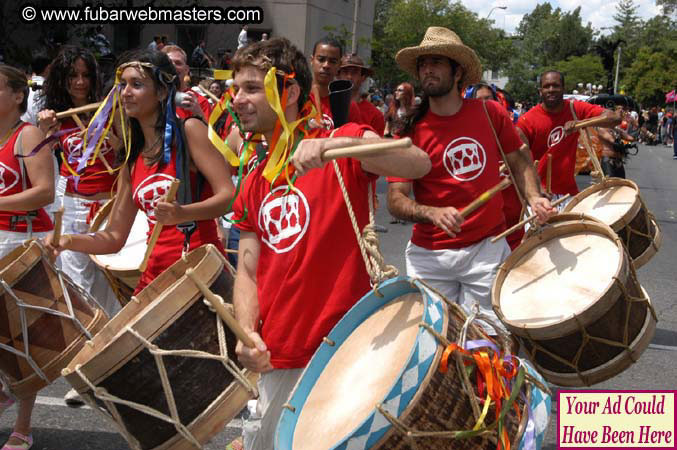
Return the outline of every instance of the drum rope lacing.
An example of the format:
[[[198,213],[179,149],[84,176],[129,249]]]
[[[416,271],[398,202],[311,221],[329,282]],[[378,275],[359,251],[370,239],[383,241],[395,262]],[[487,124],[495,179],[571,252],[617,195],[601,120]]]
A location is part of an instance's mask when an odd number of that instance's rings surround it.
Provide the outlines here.
[[[337,161],[332,161],[350,218],[365,265],[367,271],[369,275],[374,292],[378,297],[382,296],[377,289],[379,284],[386,280],[397,276],[398,272],[397,268],[391,265],[386,264],[379,247],[379,240],[374,227],[374,219],[372,183],[369,183],[368,195],[369,213],[369,222],[361,233],[360,232],[356,217],[342,176]]]
[[[164,363],[163,356],[175,356],[206,359],[221,361],[228,372],[254,397],[258,397],[258,390],[247,378],[228,355],[226,339],[223,322],[215,313],[220,354],[216,355],[198,350],[164,350],[147,340],[128,325],[125,330],[138,339],[141,343],[154,357],[170,414],[169,416],[145,405],[123,399],[111,394],[104,388],[95,386],[83,373],[80,365],[75,366],[75,371],[98,399],[104,402],[114,421],[119,431],[134,450],[141,449],[139,442],[127,430],[115,404],[126,406],[173,425],[179,434],[198,449],[203,448],[199,442],[186,426],[182,424],[178,415],[178,411]],[[83,399],[95,410],[99,410],[98,406],[88,395],[82,395]]]
[[[68,276],[57,269],[54,264],[50,261],[44,248],[37,241],[29,240],[22,244],[26,249],[33,245],[37,245],[43,257],[36,264],[45,264],[57,277],[64,301],[69,314],[63,312],[45,307],[24,303],[14,292],[4,279],[0,278],[0,283],[5,291],[13,298],[19,311],[24,348],[23,352],[11,346],[0,343],[0,348],[17,356],[24,358],[29,365],[37,375],[47,383],[51,383],[52,380],[41,370],[37,363],[32,357],[30,353],[30,340],[26,315],[26,309],[35,310],[72,321],[89,340],[92,337],[89,331],[80,321],[74,312],[69,292],[63,279]],[[88,300],[98,306],[98,303],[91,298],[91,296],[76,284],[71,282],[70,286],[82,296],[86,301]],[[59,297],[55,295],[57,303]]]
[[[583,352],[590,341],[594,341],[614,347],[621,347],[632,361],[636,363],[637,359],[633,354],[629,340],[630,312],[632,303],[647,303],[647,307],[654,320],[657,320],[657,316],[652,304],[647,297],[637,297],[632,295],[624,284],[618,277],[614,276],[613,283],[621,292],[626,305],[625,318],[625,322],[623,330],[623,342],[616,341],[591,335],[581,322],[578,316],[574,316],[580,332],[582,336],[582,341],[573,359],[569,361],[538,344],[526,327],[524,330],[529,337],[525,338],[529,343],[531,347],[528,351],[530,359],[535,362],[537,361],[536,356],[538,352],[542,353],[562,364],[575,370],[580,380],[589,386],[589,377],[582,373],[579,366],[580,359],[583,355]],[[636,286],[640,286],[635,270],[630,268],[630,277]]]
[[[410,427],[386,410],[382,404],[377,404],[376,408],[391,424],[396,431],[405,438],[410,448],[417,450],[419,446],[415,439],[425,438],[454,439],[464,439],[487,435],[495,439],[497,427],[500,435],[503,435],[503,447],[501,447],[501,439],[496,440],[500,448],[510,449],[510,442],[506,440],[507,436],[504,432],[503,420],[511,408],[519,409],[517,401],[523,382],[527,392],[521,396],[525,402],[517,432],[513,439],[512,446],[517,448],[526,429],[530,414],[530,407],[532,386],[535,386],[547,394],[552,395],[548,388],[522,368],[518,371],[508,400],[501,408],[496,421],[488,425],[483,422],[488,412],[491,400],[488,394],[482,411],[481,410],[464,363],[462,352],[455,351],[448,354],[455,358],[458,371],[461,375],[463,388],[470,401],[476,423],[472,430],[421,431]],[[505,346],[508,342],[508,337],[490,318],[480,312],[479,305],[475,305],[474,311],[465,321],[455,345],[445,337],[436,331],[433,327],[422,321],[418,325],[431,333],[445,348],[458,347],[462,348],[465,343],[470,324],[477,320],[485,322],[495,328]],[[464,316],[463,310],[456,304],[450,301],[437,290],[420,279],[414,279],[411,284],[420,283],[426,288],[437,294],[457,315]],[[465,355],[466,359],[471,358]]]
[[[644,215],[647,226],[647,231],[646,233],[632,227],[630,222],[623,228],[628,230],[628,232],[624,234],[624,244],[629,252],[631,238],[633,234],[639,236],[649,239],[652,247],[657,251],[658,247],[655,241],[654,235],[650,235],[652,223],[657,229],[659,226],[655,216],[646,206],[642,198],[638,195],[641,206],[640,210],[644,209]]]

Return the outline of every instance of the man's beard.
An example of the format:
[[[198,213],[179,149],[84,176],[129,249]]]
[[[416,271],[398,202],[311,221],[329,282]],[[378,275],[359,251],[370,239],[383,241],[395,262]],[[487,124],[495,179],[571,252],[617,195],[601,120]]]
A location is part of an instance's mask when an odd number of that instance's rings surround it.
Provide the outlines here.
[[[423,90],[425,94],[429,97],[433,98],[440,97],[444,96],[451,92],[453,88],[453,83],[449,82],[448,84],[443,84],[441,83],[436,85],[430,86],[423,85]]]

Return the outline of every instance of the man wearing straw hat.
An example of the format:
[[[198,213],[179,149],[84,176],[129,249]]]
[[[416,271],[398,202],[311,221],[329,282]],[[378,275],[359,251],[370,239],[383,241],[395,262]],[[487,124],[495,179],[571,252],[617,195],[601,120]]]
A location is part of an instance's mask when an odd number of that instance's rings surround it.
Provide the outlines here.
[[[363,123],[370,126],[381,136],[383,136],[385,127],[384,115],[367,99],[361,97],[362,93],[362,87],[369,76],[373,76],[373,70],[365,65],[362,59],[356,54],[347,54],[342,57],[341,64],[338,74],[339,78],[351,81],[353,85],[351,96],[352,101],[356,103],[360,111],[361,118]]]
[[[361,137],[375,138],[371,142],[387,143],[366,126],[349,123],[332,132],[308,126],[314,110],[308,99],[311,87],[311,74],[305,56],[284,37],[250,44],[237,52],[233,60],[235,96],[232,103],[243,132],[253,132],[252,143],[264,136],[268,145],[267,156],[248,176],[234,204],[234,220],[241,232],[233,299],[237,319],[253,342],[237,344],[238,358],[246,368],[260,373],[258,409],[262,416],[260,430],[253,435],[249,426],[245,427],[245,448],[272,450],[274,431],[283,405],[301,373],[322,340],[349,308],[370,290],[370,281],[339,182],[340,173],[352,204],[358,228],[362,230],[369,221],[369,186],[378,175],[423,176],[430,168],[430,161],[423,151],[410,145],[375,154],[344,157],[327,164],[322,157],[328,149],[353,146],[365,142]],[[239,148],[243,140],[236,129],[228,138],[229,148]],[[245,141],[243,154],[247,155],[249,144]]]
[[[541,194],[535,172],[529,160],[527,146],[522,143],[509,118],[498,103],[474,99],[462,99],[461,92],[464,87],[481,81],[481,64],[474,51],[465,45],[455,33],[445,28],[430,26],[419,46],[401,49],[396,56],[398,66],[419,81],[425,94],[422,102],[404,133],[412,138],[413,143],[428,153],[432,163],[432,170],[419,180],[389,177],[388,208],[395,217],[415,222],[411,239],[405,252],[407,275],[423,279],[469,311],[478,303],[481,311],[495,319],[490,300],[490,289],[498,266],[511,251],[503,238],[492,244],[491,238],[506,230],[501,195],[494,196],[474,212],[463,216],[461,210],[500,181],[498,160],[503,159],[512,171],[512,178],[540,219],[544,220],[554,212],[548,199]],[[414,199],[408,197],[413,189]]]

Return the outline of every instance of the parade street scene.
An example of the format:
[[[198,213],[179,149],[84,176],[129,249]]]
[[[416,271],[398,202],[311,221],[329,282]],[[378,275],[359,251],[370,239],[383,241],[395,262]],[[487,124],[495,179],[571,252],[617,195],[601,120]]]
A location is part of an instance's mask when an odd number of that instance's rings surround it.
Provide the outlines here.
[[[225,0],[22,0],[0,3],[0,450],[359,450],[677,448],[677,67],[677,0],[461,0],[275,0],[240,2]]]

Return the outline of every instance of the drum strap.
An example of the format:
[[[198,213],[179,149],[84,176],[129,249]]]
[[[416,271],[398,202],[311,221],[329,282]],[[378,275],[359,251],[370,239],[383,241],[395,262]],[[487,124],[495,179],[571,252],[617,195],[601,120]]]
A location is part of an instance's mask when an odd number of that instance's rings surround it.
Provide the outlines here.
[[[507,160],[501,143],[499,139],[492,120],[489,115],[486,104],[486,100],[483,100],[483,108],[497,145],[499,151],[507,169],[511,181],[514,187],[518,197],[524,209],[527,204],[525,199],[517,183],[511,167]]]
[[[582,132],[583,142],[585,147],[596,171],[598,172],[600,177],[604,180],[606,178],[601,167],[601,165],[597,156],[597,155],[592,148],[591,141],[592,143],[587,127],[583,129],[583,134]],[[569,101],[570,110],[575,121],[579,121],[578,120],[574,107],[574,101]]]
[[[181,181],[179,188],[177,197],[180,204],[184,205],[193,203],[190,179],[190,171],[191,159],[185,132],[185,121],[190,118],[179,121],[180,135],[182,141],[182,145],[177,145],[177,178]],[[197,228],[197,223],[193,221],[181,223],[176,225],[179,230],[184,234],[183,249],[185,253],[189,248],[191,235]],[[199,201],[204,177],[198,170],[197,175],[197,186],[195,198]]]
[[[36,218],[38,214],[38,210],[27,211],[25,215],[19,216],[13,216],[10,220],[10,229],[16,229],[16,223],[21,220],[25,220],[27,224],[27,229],[28,239],[32,239],[32,220]],[[20,166],[22,185],[22,191],[25,191],[27,187],[26,178],[27,180],[27,173],[23,161],[23,157],[19,157],[18,160]],[[20,130],[15,143],[15,147],[19,150],[19,154],[23,156],[24,155],[22,141],[23,130]]]

